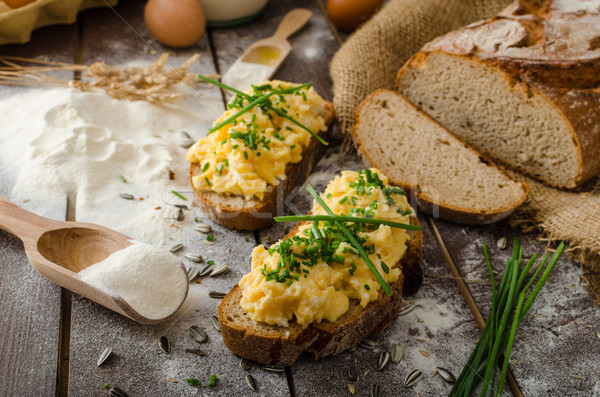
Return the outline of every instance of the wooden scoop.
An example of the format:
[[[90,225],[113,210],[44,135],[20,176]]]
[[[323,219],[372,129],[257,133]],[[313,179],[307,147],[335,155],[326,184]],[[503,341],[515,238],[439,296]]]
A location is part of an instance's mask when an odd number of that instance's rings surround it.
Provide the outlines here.
[[[118,232],[96,224],[58,221],[47,219],[29,212],[19,207],[0,196],[0,228],[20,238],[23,242],[26,254],[34,268],[45,278],[127,317],[142,324],[150,324],[164,321],[167,317],[159,319],[150,319],[141,315],[120,297],[110,295],[84,282],[78,278],[76,273],[93,264],[100,262],[115,252],[123,249],[131,245],[131,238]],[[187,273],[182,263],[182,271]]]
[[[312,15],[312,11],[301,8],[296,8],[285,15],[273,36],[257,41],[248,47],[229,70],[236,70],[235,64],[242,62],[270,67],[270,74],[261,77],[265,80],[270,79],[279,68],[291,50],[291,45],[286,39],[303,27],[310,19]],[[234,80],[228,71],[221,80],[226,84]],[[263,81],[256,81],[252,84],[257,84]],[[246,87],[234,87],[242,90]]]

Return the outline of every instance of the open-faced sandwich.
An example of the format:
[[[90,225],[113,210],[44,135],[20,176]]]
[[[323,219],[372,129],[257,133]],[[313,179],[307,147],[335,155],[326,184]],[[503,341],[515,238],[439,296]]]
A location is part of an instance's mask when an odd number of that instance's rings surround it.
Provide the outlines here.
[[[291,365],[304,350],[319,358],[338,353],[356,345],[366,337],[377,333],[397,318],[403,293],[415,293],[422,281],[421,262],[422,238],[418,222],[402,190],[388,185],[386,177],[376,169],[345,171],[333,180],[320,196],[308,187],[315,200],[314,206],[309,215],[276,218],[279,220],[302,220],[284,239],[267,249],[261,244],[252,251],[251,269],[223,300],[217,309],[222,335],[226,346],[237,355],[265,364]]]
[[[277,211],[278,197],[283,198],[294,188],[304,181],[323,154],[326,143],[324,139],[334,116],[333,106],[318,95],[310,83],[301,85],[279,81],[269,81],[245,93],[239,92],[230,100],[227,111],[215,122],[208,135],[200,139],[188,151],[187,158],[190,163],[190,178],[192,187],[202,209],[212,220],[232,228],[254,230],[269,226]]]

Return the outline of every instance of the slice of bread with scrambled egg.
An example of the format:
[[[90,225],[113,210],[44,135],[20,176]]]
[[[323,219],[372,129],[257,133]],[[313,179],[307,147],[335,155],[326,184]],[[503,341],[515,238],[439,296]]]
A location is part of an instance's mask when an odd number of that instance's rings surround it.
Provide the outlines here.
[[[283,200],[294,188],[302,184],[324,153],[326,147],[306,130],[326,139],[334,117],[333,104],[321,98],[312,87],[306,87],[295,92],[271,97],[269,105],[283,113],[286,117],[258,104],[239,117],[199,140],[189,150],[186,157],[190,163],[190,181],[200,207],[211,219],[230,228],[257,230],[271,225],[279,207],[282,213]],[[228,109],[214,124],[215,126],[231,117],[250,102],[238,94],[229,102]],[[270,81],[247,93],[257,97],[272,90],[295,88],[296,84],[278,81]]]
[[[226,346],[237,355],[264,364],[290,365],[304,352],[312,354],[316,359],[335,354],[357,345],[364,338],[378,333],[397,318],[403,294],[416,292],[422,281],[421,259],[422,243],[421,232],[380,225],[373,227],[351,223],[347,227],[359,227],[355,231],[373,264],[394,292],[389,296],[385,293],[361,257],[339,234],[334,225],[323,222],[301,222],[284,238],[267,250],[261,245],[255,248],[252,254],[252,269],[228,294],[219,305],[218,314],[222,336]],[[419,225],[417,218],[411,215],[410,207],[402,190],[387,185],[387,178],[374,169],[357,172],[345,171],[331,182],[321,197],[334,213],[371,217],[414,225]],[[379,187],[361,180],[361,176],[377,176]],[[310,214],[320,215],[325,212],[316,204]],[[323,238],[320,242],[312,237],[319,235]]]

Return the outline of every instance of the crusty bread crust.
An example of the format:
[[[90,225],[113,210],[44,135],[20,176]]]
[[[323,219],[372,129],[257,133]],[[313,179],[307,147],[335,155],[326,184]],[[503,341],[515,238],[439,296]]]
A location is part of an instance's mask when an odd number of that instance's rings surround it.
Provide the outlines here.
[[[305,328],[292,321],[289,327],[283,327],[256,322],[251,320],[239,305],[242,295],[241,289],[236,285],[223,300],[217,310],[224,344],[234,353],[250,360],[265,364],[290,365],[298,359],[303,352],[310,353],[316,359],[339,353],[358,344],[366,337],[377,334],[397,318],[401,304],[403,291],[408,290],[411,294],[417,291],[422,281],[421,261],[422,257],[422,233],[418,231],[409,231],[411,238],[407,244],[407,250],[401,261],[402,273],[399,279],[390,285],[394,292],[391,297],[381,291],[378,300],[369,304],[363,309],[356,300],[351,300],[349,310],[334,323],[324,320],[319,323],[313,323]],[[410,224],[419,225],[418,220],[413,217]],[[295,232],[296,228],[289,235]]]
[[[293,189],[301,185],[308,177],[326,150],[326,146],[312,138],[308,146],[304,149],[302,159],[299,163],[286,165],[286,179],[276,187],[267,192],[262,200],[255,198],[246,201],[242,196],[232,195],[225,195],[214,192],[201,191],[194,188],[192,181],[193,176],[202,172],[199,163],[191,163],[189,175],[191,185],[200,208],[211,219],[227,227],[246,230],[257,230],[273,225],[273,217],[279,213],[283,213],[283,200],[291,193]],[[324,118],[329,127],[327,131],[320,134],[326,141],[329,137],[334,116],[333,103],[326,102]]]
[[[445,220],[462,224],[488,224],[500,221],[508,216],[517,208],[525,202],[529,194],[529,188],[526,184],[521,183],[524,193],[520,201],[501,207],[483,212],[454,206],[443,201],[443,197],[437,201],[422,192],[418,185],[413,185],[406,181],[394,179],[392,174],[387,173],[390,184],[400,186],[416,199],[420,210],[430,215],[434,214]],[[368,151],[363,149],[363,140],[370,137],[362,135],[361,126],[361,116],[363,108],[381,93],[387,92],[392,93],[392,91],[380,89],[376,91],[367,97],[356,110],[355,122],[351,131],[358,152],[365,162],[385,172],[385,167]],[[402,97],[400,98],[413,108],[415,112],[419,112],[433,124],[445,130],[447,134],[462,142],[459,138],[436,121],[418,109],[413,103]],[[508,175],[486,159],[486,166],[492,167],[509,179]],[[468,145],[463,145],[481,159],[481,155]],[[396,91],[392,94],[401,97]]]

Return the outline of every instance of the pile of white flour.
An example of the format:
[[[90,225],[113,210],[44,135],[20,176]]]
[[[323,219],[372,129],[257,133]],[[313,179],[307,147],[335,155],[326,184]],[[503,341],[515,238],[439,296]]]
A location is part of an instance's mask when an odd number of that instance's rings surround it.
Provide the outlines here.
[[[11,198],[17,205],[27,202],[41,206],[54,200],[62,202],[68,197],[70,205],[75,205],[76,220],[97,223],[119,231],[137,240],[160,245],[176,235],[178,229],[173,226],[176,209],[163,202],[184,203],[171,192],[172,188],[192,199],[188,178],[188,164],[185,158],[186,149],[181,146],[181,130],[187,131],[194,140],[204,135],[223,108],[219,100],[195,96],[170,104],[157,106],[143,101],[134,102],[114,99],[103,92],[81,92],[66,88],[47,89],[21,89],[10,95],[7,89],[0,100],[2,112],[2,125],[0,129],[0,168],[15,182]],[[121,193],[133,195],[135,200],[126,200],[120,197]],[[169,176],[171,171],[174,175],[172,180]]]

